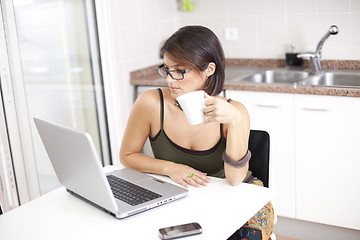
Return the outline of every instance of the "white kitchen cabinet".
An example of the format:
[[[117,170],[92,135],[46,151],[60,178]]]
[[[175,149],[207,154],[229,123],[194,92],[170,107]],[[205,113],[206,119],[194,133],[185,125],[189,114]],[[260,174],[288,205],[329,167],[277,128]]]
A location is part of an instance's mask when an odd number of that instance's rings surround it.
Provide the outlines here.
[[[293,102],[294,94],[278,93],[274,93],[247,91],[240,91],[226,90],[226,97],[240,102],[245,105],[249,113],[250,119],[251,129],[264,130],[268,132],[270,136],[270,178],[269,176],[270,187],[276,191],[275,199],[272,201],[278,215],[293,218],[295,218],[295,174],[294,151],[294,137],[293,133],[294,125]]]
[[[295,149],[296,155],[295,159],[296,179],[296,218],[304,220],[350,228],[360,230],[360,176],[360,98],[329,96],[303,95],[294,95],[295,103]]]

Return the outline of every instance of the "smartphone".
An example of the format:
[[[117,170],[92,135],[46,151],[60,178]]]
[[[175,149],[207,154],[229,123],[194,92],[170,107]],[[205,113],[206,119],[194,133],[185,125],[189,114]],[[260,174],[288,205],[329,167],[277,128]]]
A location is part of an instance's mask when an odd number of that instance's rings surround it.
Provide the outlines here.
[[[171,239],[198,234],[200,234],[202,233],[202,229],[199,223],[195,222],[191,223],[190,223],[179,225],[162,228],[159,229],[159,235],[161,239]]]

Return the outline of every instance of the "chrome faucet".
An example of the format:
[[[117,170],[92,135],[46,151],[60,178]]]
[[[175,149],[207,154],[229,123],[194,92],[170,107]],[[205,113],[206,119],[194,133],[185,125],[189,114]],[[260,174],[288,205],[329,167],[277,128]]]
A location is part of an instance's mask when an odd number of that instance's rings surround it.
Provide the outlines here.
[[[312,65],[313,71],[314,73],[318,73],[322,71],[321,59],[322,57],[322,47],[327,38],[331,35],[336,35],[338,32],[338,28],[336,25],[332,25],[330,28],[322,38],[319,42],[316,49],[315,53],[313,52],[299,53],[297,56],[298,58],[309,57]]]

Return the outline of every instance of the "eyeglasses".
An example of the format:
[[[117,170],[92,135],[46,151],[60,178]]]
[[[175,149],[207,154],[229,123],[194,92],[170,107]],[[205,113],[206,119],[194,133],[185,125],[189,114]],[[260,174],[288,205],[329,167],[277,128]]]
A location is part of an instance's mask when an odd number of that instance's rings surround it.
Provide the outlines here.
[[[175,70],[169,70],[165,67],[164,63],[156,68],[158,72],[161,77],[165,78],[169,75],[174,80],[180,80],[184,79],[184,74],[190,71],[191,71],[191,69],[187,69],[183,70],[179,69]]]

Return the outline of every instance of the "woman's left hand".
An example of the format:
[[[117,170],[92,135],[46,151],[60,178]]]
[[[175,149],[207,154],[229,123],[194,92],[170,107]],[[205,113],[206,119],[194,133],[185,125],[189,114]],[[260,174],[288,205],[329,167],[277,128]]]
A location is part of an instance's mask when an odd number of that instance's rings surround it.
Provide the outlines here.
[[[205,123],[208,122],[219,122],[224,124],[228,124],[239,120],[241,116],[240,111],[234,106],[225,100],[219,97],[212,97],[205,93],[205,106],[203,110],[205,115]]]

